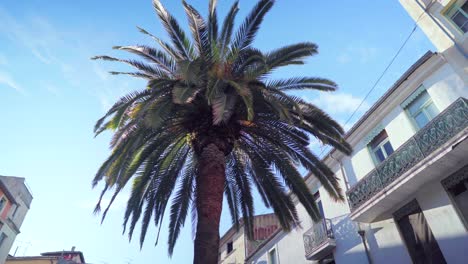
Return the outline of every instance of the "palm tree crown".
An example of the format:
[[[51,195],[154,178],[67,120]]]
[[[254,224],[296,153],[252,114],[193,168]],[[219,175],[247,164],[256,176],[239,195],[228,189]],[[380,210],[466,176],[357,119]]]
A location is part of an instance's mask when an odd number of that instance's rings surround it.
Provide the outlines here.
[[[196,181],[205,158],[204,153],[212,144],[221,151],[225,181],[223,190],[234,224],[238,226],[238,219],[243,216],[247,236],[253,237],[254,202],[251,188],[256,188],[266,206],[274,210],[283,229],[290,230],[299,219],[289,190],[297,197],[313,220],[318,220],[320,215],[311,193],[297,169],[299,165],[313,173],[332,197],[341,201],[343,197],[337,179],[329,168],[308,149],[310,136],[349,155],[351,148],[343,139],[344,132],[340,125],[314,105],[286,92],[293,90],[308,89],[333,92],[337,87],[335,83],[324,78],[302,77],[277,80],[270,80],[268,75],[282,66],[304,64],[304,59],[317,53],[317,45],[307,42],[290,45],[264,53],[251,45],[265,15],[274,4],[274,0],[260,0],[236,31],[234,27],[234,20],[238,11],[238,2],[233,4],[222,24],[218,24],[215,0],[209,2],[208,18],[204,18],[189,4],[183,1],[191,32],[191,38],[182,30],[177,21],[158,0],[152,0],[158,16],[170,37],[170,44],[140,28],[141,32],[153,38],[159,45],[159,49],[142,45],[113,47],[140,56],[144,61],[120,59],[107,56],[97,56],[92,58],[122,62],[136,68],[136,72],[110,72],[114,74],[124,74],[146,79],[148,83],[146,88],[128,94],[117,101],[95,126],[96,135],[106,130],[114,130],[111,142],[112,153],[99,169],[93,181],[93,186],[103,181],[105,186],[96,208],[98,213],[103,195],[108,191],[113,191],[111,202],[103,212],[103,219],[116,196],[131,181],[131,193],[124,216],[124,233],[127,226],[130,239],[141,217],[142,224],[140,242],[144,242],[147,229],[152,220],[159,227],[170,201],[169,251],[171,255],[180,230],[190,209],[196,207],[202,193]]]

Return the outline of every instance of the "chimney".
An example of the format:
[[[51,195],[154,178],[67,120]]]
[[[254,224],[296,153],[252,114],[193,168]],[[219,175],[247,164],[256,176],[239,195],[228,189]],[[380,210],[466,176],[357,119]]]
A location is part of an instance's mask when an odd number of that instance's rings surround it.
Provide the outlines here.
[[[74,252],[76,247],[74,246],[72,246],[71,251]]]

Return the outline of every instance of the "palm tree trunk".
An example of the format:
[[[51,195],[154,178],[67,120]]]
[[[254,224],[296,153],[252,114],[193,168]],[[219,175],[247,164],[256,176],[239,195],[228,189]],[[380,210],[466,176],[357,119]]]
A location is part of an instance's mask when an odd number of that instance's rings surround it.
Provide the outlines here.
[[[216,144],[212,143],[204,147],[199,156],[199,168],[196,180],[197,191],[196,195],[197,217],[197,227],[194,245],[194,264],[218,264],[219,234],[219,227],[222,208],[223,196],[225,181],[225,155],[223,151],[219,149]]]

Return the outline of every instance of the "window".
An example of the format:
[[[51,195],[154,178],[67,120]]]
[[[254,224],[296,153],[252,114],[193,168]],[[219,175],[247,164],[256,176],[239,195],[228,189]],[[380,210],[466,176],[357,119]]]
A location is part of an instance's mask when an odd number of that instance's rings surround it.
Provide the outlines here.
[[[6,198],[4,197],[3,196],[0,200],[0,213],[2,212],[7,202]]]
[[[314,199],[317,206],[322,217],[323,218],[324,218],[324,214],[323,207],[320,196],[320,193],[317,191],[314,195]]]
[[[437,109],[432,100],[426,90],[422,91],[413,101],[406,106],[406,110],[409,115],[414,122],[418,129],[423,127],[439,113],[438,109]]]
[[[468,1],[462,1],[458,0],[450,6],[448,10],[446,11],[444,15],[464,33],[468,32]]]
[[[20,205],[16,205],[11,216],[11,218],[14,218],[18,210],[19,206]]]
[[[271,250],[270,249],[268,256],[268,260],[269,260],[268,264],[278,264],[277,257],[276,249],[275,248]]]
[[[228,242],[227,245],[227,252],[228,254],[233,251],[233,242],[231,241],[232,242]]]
[[[0,235],[0,248],[2,246],[7,237],[5,234],[5,233],[2,232]]]
[[[393,148],[388,138],[387,134],[385,130],[383,130],[369,143],[369,147],[371,151],[375,161],[378,163],[380,163],[383,161],[390,155],[394,152]]]

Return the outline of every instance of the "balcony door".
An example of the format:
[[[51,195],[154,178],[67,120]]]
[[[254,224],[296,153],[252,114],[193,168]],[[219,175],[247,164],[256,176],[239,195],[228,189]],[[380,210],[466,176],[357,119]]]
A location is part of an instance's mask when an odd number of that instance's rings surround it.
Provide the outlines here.
[[[416,200],[413,201],[401,208],[394,214],[395,220],[414,264],[447,264],[429,226],[420,207]]]
[[[442,184],[447,191],[451,199],[454,204],[457,211],[465,225],[468,229],[468,164],[447,178],[442,181]]]

